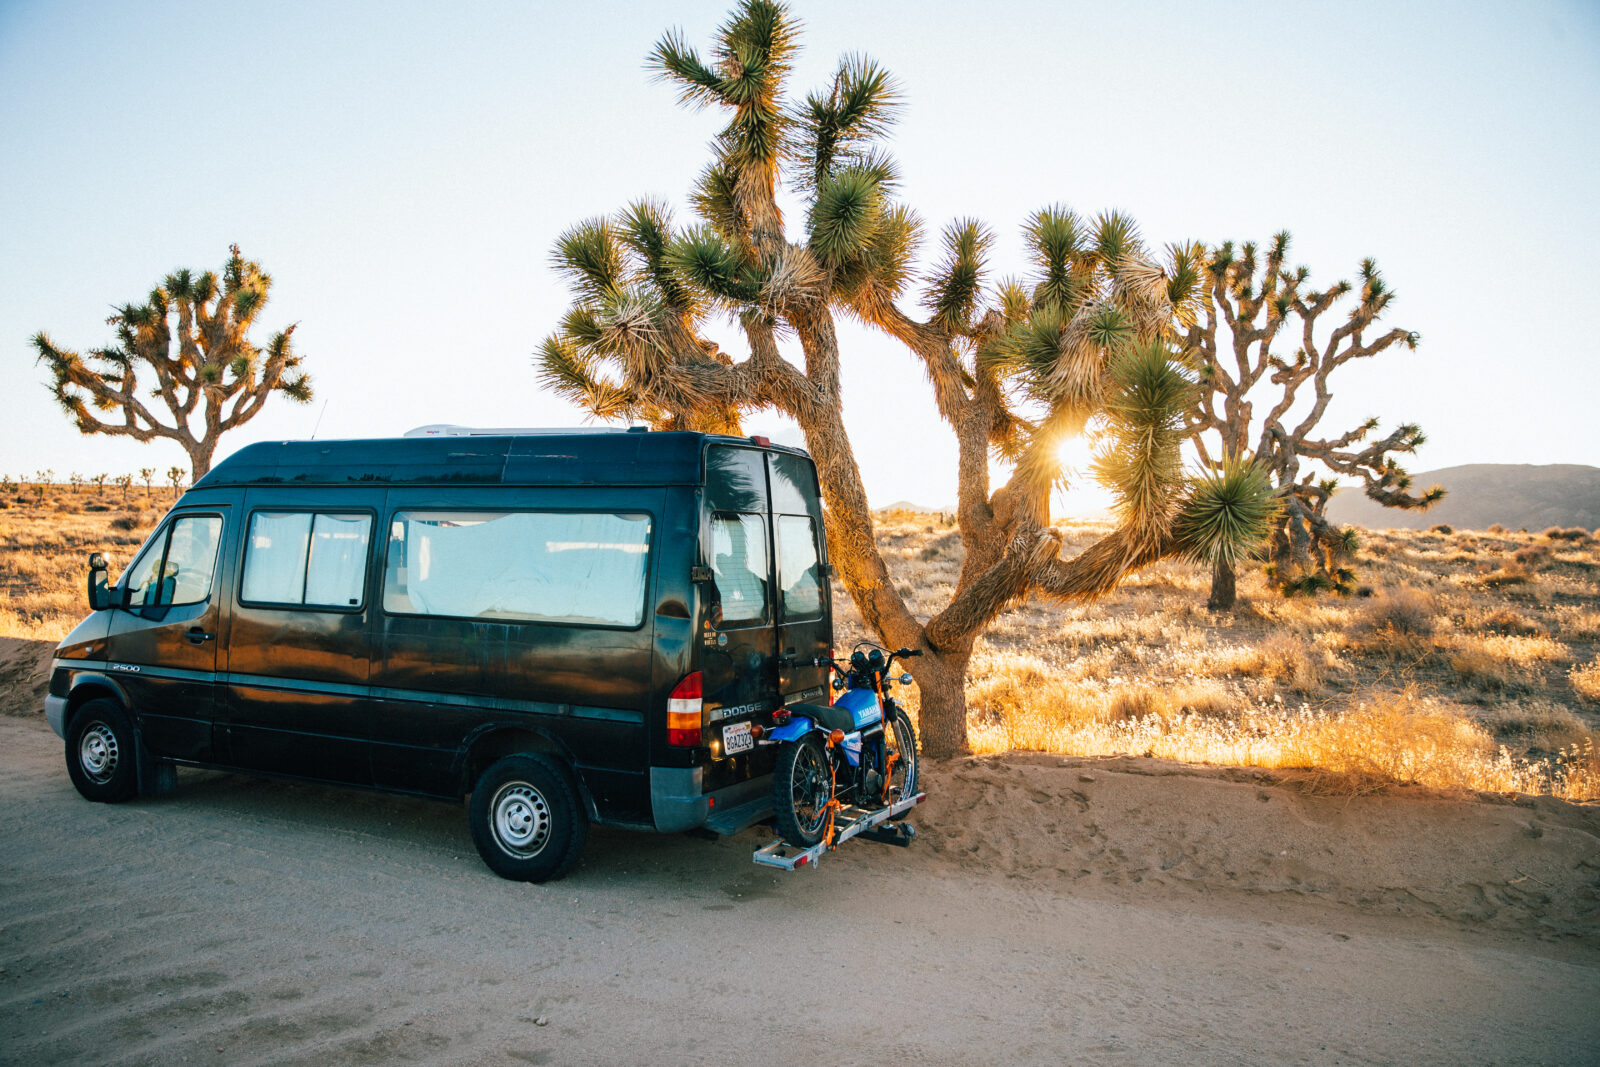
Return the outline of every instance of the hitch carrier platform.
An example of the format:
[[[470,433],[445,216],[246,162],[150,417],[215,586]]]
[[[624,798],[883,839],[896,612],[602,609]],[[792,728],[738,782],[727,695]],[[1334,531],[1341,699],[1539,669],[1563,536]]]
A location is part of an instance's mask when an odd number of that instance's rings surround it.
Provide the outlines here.
[[[918,793],[883,808],[867,810],[846,805],[838,811],[832,848],[854,837],[863,835],[866,839],[908,847],[915,834],[915,828],[905,823],[883,826],[885,822],[911,809],[925,799],[926,793]],[[831,849],[825,841],[804,850],[796,849],[780,838],[753,852],[753,863],[792,871],[799,867],[815,867],[824,852]]]

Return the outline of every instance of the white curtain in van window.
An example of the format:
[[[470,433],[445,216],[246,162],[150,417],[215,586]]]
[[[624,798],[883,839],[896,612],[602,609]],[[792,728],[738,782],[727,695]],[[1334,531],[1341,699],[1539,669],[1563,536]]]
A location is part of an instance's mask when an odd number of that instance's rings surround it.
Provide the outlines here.
[[[370,520],[367,516],[342,516],[318,513],[311,530],[310,553],[305,579],[304,604],[348,607],[360,605],[365,574]]]
[[[242,599],[247,602],[273,604],[300,604],[305,586],[307,553],[312,517],[310,513],[258,512],[252,516],[242,584]]]
[[[413,611],[449,616],[624,625],[637,625],[642,617],[649,531],[648,517],[599,514],[529,512],[494,515],[411,513],[406,533],[408,568],[407,590]]]

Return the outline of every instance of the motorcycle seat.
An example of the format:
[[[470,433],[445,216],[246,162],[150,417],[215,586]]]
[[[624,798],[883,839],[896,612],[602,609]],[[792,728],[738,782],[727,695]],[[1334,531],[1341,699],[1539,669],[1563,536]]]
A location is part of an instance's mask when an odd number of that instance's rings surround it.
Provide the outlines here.
[[[809,717],[825,730],[839,729],[847,733],[854,732],[856,728],[854,717],[847,709],[836,706],[797,703],[787,706],[792,715]]]

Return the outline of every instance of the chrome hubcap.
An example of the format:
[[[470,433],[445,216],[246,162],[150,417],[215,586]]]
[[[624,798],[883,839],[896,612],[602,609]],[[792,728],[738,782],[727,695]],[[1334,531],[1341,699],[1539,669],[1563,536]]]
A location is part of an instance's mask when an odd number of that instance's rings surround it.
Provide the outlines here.
[[[541,851],[550,837],[552,821],[549,805],[543,796],[528,783],[515,782],[504,785],[496,795],[491,806],[496,842],[502,850],[517,858],[531,857]]]
[[[110,780],[114,774],[119,760],[119,749],[115,733],[104,723],[96,722],[86,729],[81,737],[79,746],[80,764],[85,774],[93,781],[102,784]]]

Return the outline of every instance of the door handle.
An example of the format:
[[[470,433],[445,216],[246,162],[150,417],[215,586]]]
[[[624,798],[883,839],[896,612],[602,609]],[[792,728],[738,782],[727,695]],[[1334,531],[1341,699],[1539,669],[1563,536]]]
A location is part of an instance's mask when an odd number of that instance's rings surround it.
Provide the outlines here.
[[[185,633],[185,637],[191,642],[197,645],[214,638],[214,634],[202,631],[197,628],[189,630]]]

